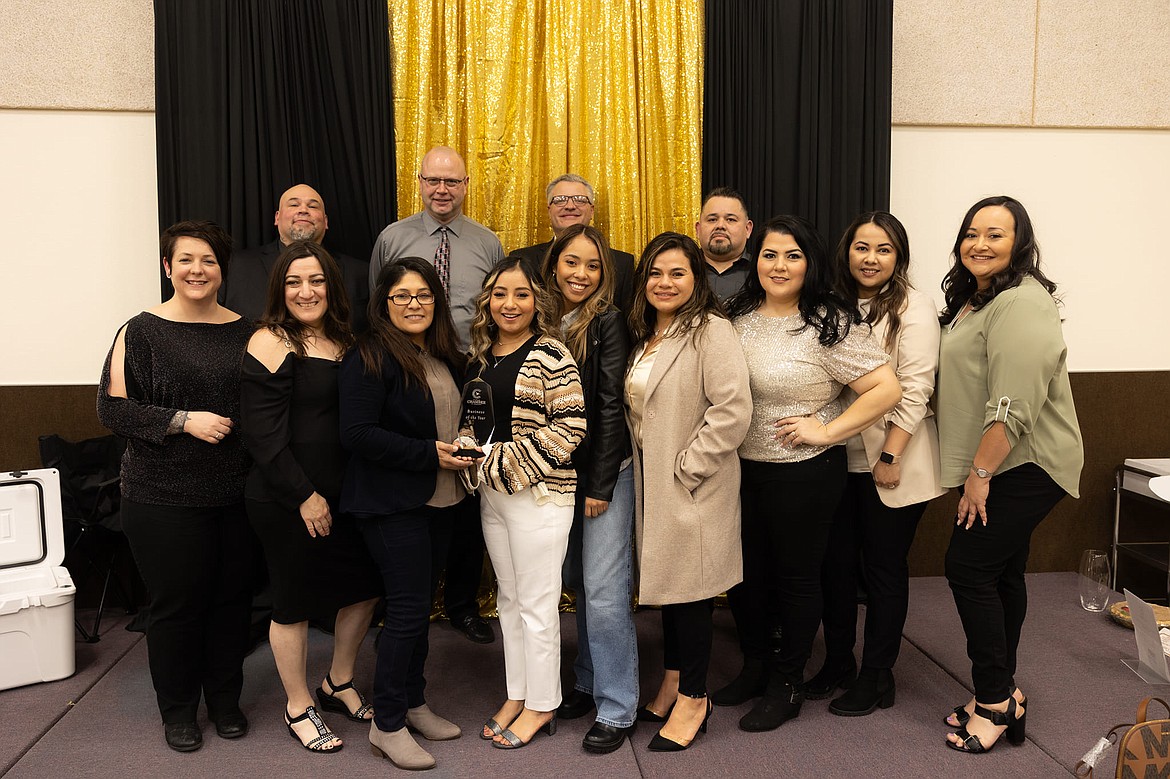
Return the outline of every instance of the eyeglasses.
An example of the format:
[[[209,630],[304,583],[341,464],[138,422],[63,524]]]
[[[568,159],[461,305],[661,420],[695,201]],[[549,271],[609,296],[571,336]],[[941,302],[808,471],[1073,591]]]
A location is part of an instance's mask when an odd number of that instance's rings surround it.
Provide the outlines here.
[[[453,189],[466,182],[466,178],[461,179],[451,178],[429,177],[424,177],[420,175],[419,179],[429,187],[436,188],[441,184],[445,185],[448,189]]]
[[[550,205],[561,206],[565,206],[571,201],[576,204],[582,206],[591,204],[590,196],[582,195],[557,195],[550,198]]]
[[[414,295],[404,292],[399,292],[389,296],[386,298],[396,305],[403,307],[409,306],[412,301],[416,301],[422,306],[434,305],[436,299],[434,294],[430,292],[424,292]]]

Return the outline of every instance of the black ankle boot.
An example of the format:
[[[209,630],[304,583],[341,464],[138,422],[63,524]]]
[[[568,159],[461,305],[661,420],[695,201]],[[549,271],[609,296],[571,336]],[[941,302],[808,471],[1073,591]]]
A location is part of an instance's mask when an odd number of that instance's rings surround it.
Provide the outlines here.
[[[841,716],[862,716],[870,714],[879,706],[884,709],[893,706],[895,699],[895,684],[891,669],[877,669],[862,667],[862,668],[851,688],[843,695],[831,701],[829,708],[831,713]]]
[[[763,695],[766,687],[768,678],[767,669],[763,661],[758,658],[745,656],[742,669],[738,676],[727,685],[710,695],[712,704],[723,706],[737,706],[751,699]]]
[[[825,663],[817,673],[805,683],[805,697],[810,700],[818,700],[831,697],[838,688],[847,689],[852,685],[856,675],[856,666],[853,656],[846,658],[826,658]]]
[[[739,722],[739,729],[750,732],[760,732],[774,730],[786,722],[799,716],[801,707],[805,698],[803,686],[786,682],[774,671],[769,677],[767,688],[764,694],[748,714],[744,715]]]

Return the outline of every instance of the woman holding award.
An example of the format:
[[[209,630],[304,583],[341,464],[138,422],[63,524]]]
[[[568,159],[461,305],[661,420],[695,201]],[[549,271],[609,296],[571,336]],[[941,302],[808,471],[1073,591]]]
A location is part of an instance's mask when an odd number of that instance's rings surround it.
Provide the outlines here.
[[[369,310],[369,329],[342,362],[339,380],[342,444],[351,451],[341,495],[341,510],[356,516],[367,546],[382,573],[387,607],[378,645],[370,742],[399,768],[418,770],[435,766],[435,759],[414,741],[407,728],[432,741],[459,738],[460,728],[429,710],[423,694],[431,595],[431,525],[462,509],[467,496],[456,474],[474,461],[455,455],[459,400],[457,380],[464,370],[465,358],[460,354],[448,303],[432,263],[416,258],[403,258],[386,265],[380,273]]]
[[[549,336],[552,306],[547,293],[541,288],[538,268],[514,255],[499,262],[486,277],[471,328],[472,359],[470,369],[474,386],[490,396],[495,424],[480,467],[482,520],[485,543],[498,580],[497,604],[504,647],[508,699],[485,724],[481,737],[502,749],[521,748],[539,732],[556,733],[556,708],[561,704],[559,604],[562,568],[573,518],[577,477],[570,457],[587,430],[583,394],[576,363],[565,345]]]

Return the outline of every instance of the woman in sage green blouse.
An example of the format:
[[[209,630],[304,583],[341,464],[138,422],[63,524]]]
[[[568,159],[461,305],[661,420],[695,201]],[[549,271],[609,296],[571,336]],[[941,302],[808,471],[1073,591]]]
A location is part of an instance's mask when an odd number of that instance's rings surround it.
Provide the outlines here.
[[[953,265],[943,282],[946,306],[939,320],[943,326],[936,396],[943,486],[960,488],[956,523],[946,558],[946,573],[966,635],[976,696],[947,717],[947,724],[960,729],[946,740],[949,748],[974,753],[990,750],[1005,731],[1011,744],[1023,743],[1027,698],[1015,685],[1016,653],[1027,605],[1024,576],[1032,531],[1066,494],[1076,497],[1084,453],[1069,382],[1060,316],[1053,294],[1056,287],[1039,269],[1039,252],[1027,212],[1016,199],[1000,196],[981,200],[967,212],[953,247]]]

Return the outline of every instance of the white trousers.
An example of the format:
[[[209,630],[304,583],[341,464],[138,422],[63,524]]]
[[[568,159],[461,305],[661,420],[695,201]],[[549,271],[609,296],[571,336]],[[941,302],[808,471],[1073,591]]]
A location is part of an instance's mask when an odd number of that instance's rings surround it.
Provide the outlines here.
[[[498,582],[497,605],[504,649],[508,699],[525,701],[526,708],[536,711],[553,711],[561,704],[559,602],[562,589],[562,571],[574,509],[549,503],[538,505],[530,488],[513,496],[484,487],[480,489],[483,536]]]

